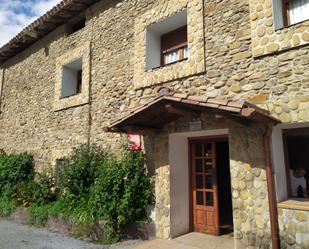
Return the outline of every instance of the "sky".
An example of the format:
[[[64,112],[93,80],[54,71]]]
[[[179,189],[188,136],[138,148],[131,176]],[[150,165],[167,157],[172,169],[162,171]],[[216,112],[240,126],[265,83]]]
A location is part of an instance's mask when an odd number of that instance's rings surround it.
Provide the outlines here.
[[[62,0],[0,0],[0,48],[4,45],[27,26],[54,6]]]

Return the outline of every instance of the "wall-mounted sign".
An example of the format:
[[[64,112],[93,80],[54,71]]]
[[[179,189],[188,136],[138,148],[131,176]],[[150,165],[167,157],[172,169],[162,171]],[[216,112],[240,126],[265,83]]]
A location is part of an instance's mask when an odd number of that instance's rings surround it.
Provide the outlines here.
[[[190,131],[197,131],[202,129],[202,122],[200,121],[191,121],[189,124]]]
[[[128,134],[128,138],[130,142],[132,147],[130,147],[134,150],[141,150],[141,136],[136,134]]]

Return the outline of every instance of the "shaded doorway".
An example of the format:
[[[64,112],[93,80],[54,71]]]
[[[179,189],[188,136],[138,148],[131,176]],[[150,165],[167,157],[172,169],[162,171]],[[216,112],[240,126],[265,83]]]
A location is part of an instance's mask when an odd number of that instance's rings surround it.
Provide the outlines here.
[[[226,141],[221,141],[216,143],[216,152],[217,168],[218,186],[219,208],[219,216],[220,234],[223,234],[233,232],[233,212],[232,207],[231,184],[230,170],[229,151],[229,147],[227,139]]]
[[[232,232],[233,228],[232,202],[231,191],[230,169],[229,164],[229,150],[227,138],[216,138],[212,139],[204,139],[202,140],[190,139],[190,147],[191,175],[192,214],[192,231],[215,235],[220,235],[225,233]]]

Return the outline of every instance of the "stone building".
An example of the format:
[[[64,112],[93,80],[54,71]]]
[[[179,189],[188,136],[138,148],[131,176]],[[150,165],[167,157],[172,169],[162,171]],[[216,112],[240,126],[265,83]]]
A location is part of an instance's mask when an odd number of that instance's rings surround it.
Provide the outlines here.
[[[0,147],[8,152],[30,151],[34,156],[38,170],[56,165],[57,160],[69,154],[75,146],[84,143],[93,143],[116,150],[127,134],[142,134],[142,144],[146,154],[148,171],[154,176],[156,201],[154,212],[157,238],[172,238],[193,231],[219,235],[226,230],[234,232],[235,248],[309,248],[309,202],[298,194],[295,199],[293,178],[290,173],[302,168],[309,172],[308,144],[309,128],[309,19],[308,0],[128,0],[64,0],[50,11],[26,28],[0,50]]]

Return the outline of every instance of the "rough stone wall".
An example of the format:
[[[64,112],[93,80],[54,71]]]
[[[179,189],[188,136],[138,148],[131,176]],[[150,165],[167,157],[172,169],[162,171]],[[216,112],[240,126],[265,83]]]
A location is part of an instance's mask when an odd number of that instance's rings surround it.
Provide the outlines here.
[[[309,249],[309,211],[300,211],[296,210],[286,209],[279,208],[278,212],[279,216],[279,222],[280,234],[282,249]]]
[[[0,147],[10,152],[27,151],[33,153],[39,168],[49,167],[54,160],[68,154],[74,146],[88,141],[117,150],[126,135],[104,133],[103,129],[110,121],[123,115],[133,108],[148,101],[157,94],[157,86],[166,86],[177,92],[199,95],[205,95],[221,99],[245,99],[266,109],[284,122],[302,122],[309,121],[309,46],[295,47],[291,50],[278,50],[276,54],[268,53],[262,57],[254,58],[252,51],[254,44],[251,34],[250,7],[248,0],[224,0],[218,1],[204,0],[204,27],[205,61],[206,73],[190,74],[185,77],[179,76],[167,82],[154,82],[145,88],[134,81],[135,49],[136,35],[135,24],[145,13],[165,5],[169,0],[125,0],[114,1],[106,6],[103,0],[86,11],[87,20],[85,28],[69,36],[65,35],[64,26],[59,28],[5,64],[5,75],[2,89],[0,121]],[[243,131],[234,130],[230,141],[232,158],[231,168],[234,204],[235,234],[240,247],[267,247],[269,240],[269,226],[265,175],[262,164],[255,157],[254,150],[261,152],[261,143],[254,139],[260,137],[262,130],[257,127]],[[53,107],[56,79],[56,59],[85,44],[90,41],[90,69],[89,102],[81,106],[54,111]],[[169,237],[169,170],[166,153],[163,161],[158,160],[162,155],[160,150],[153,148],[156,152],[151,172],[156,174],[156,202],[158,237]],[[158,137],[156,144],[164,144],[163,148],[167,148],[167,137]],[[255,9],[251,8],[251,15]],[[219,126],[216,122],[215,128]]]
[[[153,176],[154,190],[154,194],[155,206],[154,204],[155,217],[154,221],[156,228],[156,236],[159,238],[170,238],[170,171],[168,149],[168,134],[164,133],[159,135],[153,136],[143,136],[143,145],[146,157],[146,161],[148,172],[148,174]]]
[[[64,28],[61,27],[8,62],[3,66],[5,72],[1,102],[0,127],[1,132],[0,139],[0,148],[4,149],[8,152],[17,152],[26,151],[31,152],[34,156],[39,170],[50,167],[51,163],[60,158],[70,153],[71,149],[79,144],[87,142],[89,121],[88,111],[90,107],[84,106],[63,110],[56,113],[53,108],[53,104],[56,74],[56,58],[78,45],[88,41],[90,33],[87,29],[67,37],[64,34]]]
[[[274,25],[274,18],[273,4],[272,0],[250,0],[250,6],[251,14],[250,16],[252,32],[251,33],[252,38],[253,56],[259,56],[271,53],[288,49],[309,43],[309,21],[305,21],[279,30],[275,30]]]
[[[114,119],[121,116],[133,106],[130,96],[135,94],[133,81],[134,69],[134,30],[135,20],[137,16],[141,15],[153,6],[154,1],[145,0],[141,1],[123,1],[104,7],[103,1],[89,10],[93,18],[90,20],[93,32],[92,46],[91,79],[91,118],[92,122],[91,131],[91,141],[113,149],[117,149],[119,143],[115,143],[116,140],[120,141],[123,135],[115,134],[107,134],[103,132],[103,127],[105,127]]]
[[[230,157],[231,177],[233,204],[234,231],[236,242],[236,248],[271,248],[270,216],[269,215],[269,204],[267,188],[263,142],[263,137],[265,130],[263,126],[254,125],[253,127],[232,130],[230,136]]]

